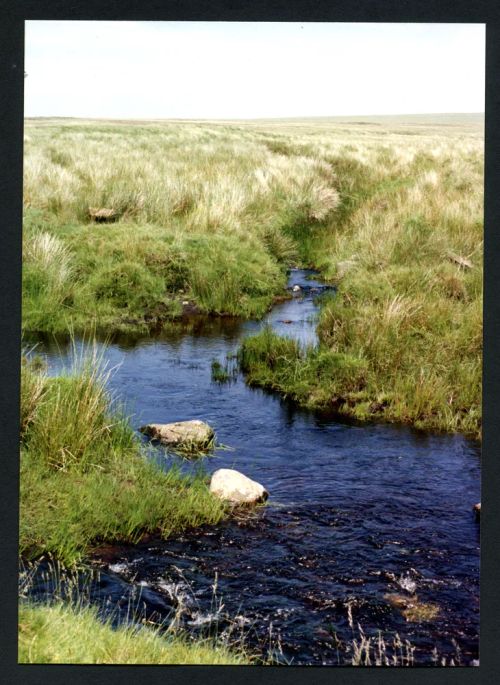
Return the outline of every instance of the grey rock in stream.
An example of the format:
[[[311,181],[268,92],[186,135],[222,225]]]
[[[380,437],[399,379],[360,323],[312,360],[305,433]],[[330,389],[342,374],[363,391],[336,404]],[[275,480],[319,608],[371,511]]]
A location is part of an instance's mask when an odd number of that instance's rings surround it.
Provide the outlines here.
[[[215,436],[214,430],[207,424],[200,420],[190,420],[186,421],[164,424],[149,424],[140,428],[139,430],[154,440],[157,440],[166,445],[179,448],[191,450],[191,451],[208,449],[213,444]]]
[[[265,501],[268,497],[269,492],[259,483],[252,480],[243,474],[235,470],[222,468],[213,473],[210,485],[210,491],[224,501],[228,501],[234,504],[253,504]]]

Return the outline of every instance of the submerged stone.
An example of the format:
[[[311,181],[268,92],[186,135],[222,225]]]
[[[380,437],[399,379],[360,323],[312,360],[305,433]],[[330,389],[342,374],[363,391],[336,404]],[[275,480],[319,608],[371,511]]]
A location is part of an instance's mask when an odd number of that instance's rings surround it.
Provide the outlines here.
[[[415,594],[410,596],[396,593],[384,594],[384,598],[392,606],[400,609],[406,621],[418,623],[427,622],[433,620],[440,612],[440,608],[436,604],[420,602]]]
[[[417,596],[415,595],[410,596],[397,593],[389,593],[384,595],[384,597],[391,606],[398,608],[406,608],[409,606],[411,606],[417,602]]]
[[[139,430],[154,440],[158,440],[163,444],[193,451],[207,449],[213,444],[215,436],[214,430],[207,424],[200,420],[190,420],[186,421],[164,424],[149,424],[142,427]]]
[[[222,468],[214,472],[210,484],[210,491],[215,495],[221,499],[236,504],[252,504],[265,501],[268,497],[269,492],[259,483],[252,480],[243,474],[235,470]]]
[[[420,602],[413,605],[410,605],[401,612],[408,622],[412,622],[419,623],[431,621],[439,615],[440,609],[437,605],[430,603],[420,603]]]

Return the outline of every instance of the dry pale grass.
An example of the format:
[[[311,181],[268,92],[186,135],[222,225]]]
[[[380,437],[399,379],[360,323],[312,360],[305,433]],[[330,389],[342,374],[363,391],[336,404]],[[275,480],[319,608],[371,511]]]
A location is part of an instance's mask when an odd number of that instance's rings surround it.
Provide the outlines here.
[[[26,144],[24,197],[26,206],[51,211],[67,220],[87,220],[89,207],[112,208],[125,218],[171,226],[173,217],[184,216],[183,227],[191,231],[236,232],[248,230],[249,221],[262,228],[268,218],[267,212],[305,209],[311,219],[322,220],[336,205],[339,198],[324,177],[329,168],[319,159],[303,156],[295,157],[273,154],[257,135],[237,129],[190,125],[143,126],[139,128],[104,124],[96,127],[64,126],[30,126],[29,140]]]

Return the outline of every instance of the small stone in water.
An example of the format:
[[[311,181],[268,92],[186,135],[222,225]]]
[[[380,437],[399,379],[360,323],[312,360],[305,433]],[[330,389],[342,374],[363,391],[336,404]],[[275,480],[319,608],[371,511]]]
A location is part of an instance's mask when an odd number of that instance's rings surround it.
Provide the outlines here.
[[[430,621],[436,617],[439,613],[439,608],[437,605],[429,603],[419,603],[408,607],[402,611],[403,616],[405,617],[407,621],[420,623],[423,622]]]

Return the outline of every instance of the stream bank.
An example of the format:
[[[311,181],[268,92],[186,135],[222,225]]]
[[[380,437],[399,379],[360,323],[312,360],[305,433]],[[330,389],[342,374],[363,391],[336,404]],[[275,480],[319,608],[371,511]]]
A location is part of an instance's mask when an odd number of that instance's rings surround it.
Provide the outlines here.
[[[209,627],[220,630],[238,620],[247,626],[249,643],[264,644],[270,632],[285,664],[347,664],[352,655],[348,650],[360,624],[367,635],[399,633],[415,647],[415,662],[433,664],[433,649],[450,659],[460,648],[462,663],[469,664],[478,657],[479,598],[479,530],[470,507],[480,499],[480,445],[460,435],[431,435],[400,426],[377,424],[359,425],[324,411],[310,411],[260,389],[249,388],[237,372],[227,383],[215,383],[210,372],[213,359],[224,365],[233,358],[243,339],[261,330],[263,324],[305,346],[316,342],[317,297],[324,292],[323,284],[310,279],[313,273],[296,269],[290,273],[289,289],[299,286],[293,298],[275,306],[263,322],[226,319],[207,321],[187,335],[180,332],[147,339],[119,337],[104,351],[109,363],[117,368],[110,381],[111,389],[125,402],[135,428],[149,421],[205,420],[215,428],[219,442],[232,448],[218,451],[201,464],[183,460],[163,448],[155,449],[151,456],[163,469],[175,464],[186,473],[203,467],[209,474],[220,467],[235,468],[263,484],[270,493],[269,503],[241,518],[186,533],[167,541],[149,539],[138,545],[111,548],[93,560],[101,574],[93,589],[93,601],[124,607],[137,600],[148,614],[165,619],[182,604],[182,625],[194,632]],[[60,345],[39,345],[53,375],[70,362],[70,350]],[[430,607],[425,620],[408,610],[417,605]],[[225,610],[214,612],[214,580]],[[40,578],[33,595],[41,597],[48,593],[47,583]]]

